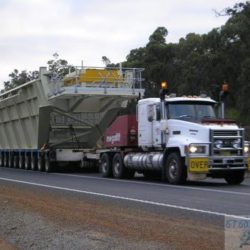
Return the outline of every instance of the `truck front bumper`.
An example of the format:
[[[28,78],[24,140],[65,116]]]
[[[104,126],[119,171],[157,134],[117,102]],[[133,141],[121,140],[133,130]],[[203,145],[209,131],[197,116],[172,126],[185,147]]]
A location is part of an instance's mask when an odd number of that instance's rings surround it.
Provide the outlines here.
[[[249,174],[250,172],[250,157],[240,157],[236,156],[238,157],[188,157],[186,161],[186,165],[188,169],[188,173],[197,174],[210,174],[214,172],[218,172],[223,171],[221,172],[233,170],[231,171],[240,170],[248,170]]]

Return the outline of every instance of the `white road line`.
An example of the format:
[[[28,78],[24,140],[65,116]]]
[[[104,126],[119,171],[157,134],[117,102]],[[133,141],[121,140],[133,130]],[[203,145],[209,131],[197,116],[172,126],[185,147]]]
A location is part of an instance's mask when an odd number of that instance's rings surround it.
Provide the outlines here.
[[[250,218],[244,216],[227,214],[213,211],[197,209],[188,207],[169,204],[165,203],[161,203],[147,200],[143,200],[134,198],[126,197],[122,196],[112,195],[101,193],[86,191],[84,190],[74,189],[62,187],[50,185],[36,183],[32,182],[22,181],[14,179],[4,178],[0,177],[0,180],[25,184],[36,186],[43,187],[60,190],[68,191],[86,194],[116,199],[123,200],[131,201],[140,203],[164,207],[173,208],[188,211],[195,212],[212,215],[219,216],[224,216],[233,218],[238,219],[250,220]]]
[[[190,190],[203,191],[221,193],[237,195],[250,196],[250,193],[242,192],[231,191],[215,189],[201,188],[195,187],[181,186],[177,186],[166,184],[154,183],[142,181],[124,180],[111,179],[100,177],[91,176],[79,175],[72,174],[54,173],[50,173],[54,175],[59,175],[73,177],[89,179],[95,179],[100,180],[98,179],[105,181],[120,182],[133,184],[148,185],[155,186],[168,187],[174,189],[183,189]]]

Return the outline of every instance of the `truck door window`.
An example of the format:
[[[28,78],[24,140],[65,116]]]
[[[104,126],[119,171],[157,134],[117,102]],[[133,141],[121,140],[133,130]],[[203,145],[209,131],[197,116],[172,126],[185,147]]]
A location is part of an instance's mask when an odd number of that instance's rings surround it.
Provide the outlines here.
[[[156,109],[156,120],[159,121],[160,121],[161,117],[161,108],[160,103],[157,103],[155,107]]]
[[[148,105],[147,108],[147,113],[148,121],[151,122],[153,121],[154,115],[154,106],[152,105]]]

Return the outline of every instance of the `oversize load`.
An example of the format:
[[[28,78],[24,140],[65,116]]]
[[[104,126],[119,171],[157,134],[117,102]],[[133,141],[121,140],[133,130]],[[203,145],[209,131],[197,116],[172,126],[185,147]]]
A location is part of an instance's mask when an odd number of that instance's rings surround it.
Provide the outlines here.
[[[208,171],[208,158],[190,158],[188,164],[188,168],[189,172],[200,173],[207,173]]]

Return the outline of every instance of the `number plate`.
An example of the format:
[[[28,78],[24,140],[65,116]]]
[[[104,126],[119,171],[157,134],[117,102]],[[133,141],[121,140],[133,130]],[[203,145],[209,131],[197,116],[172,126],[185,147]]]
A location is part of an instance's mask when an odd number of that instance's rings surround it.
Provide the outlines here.
[[[225,156],[230,156],[231,154],[231,152],[229,151],[222,151],[221,150],[220,155]]]
[[[188,166],[189,172],[200,173],[207,173],[208,171],[208,158],[190,158],[189,161],[189,168]]]

